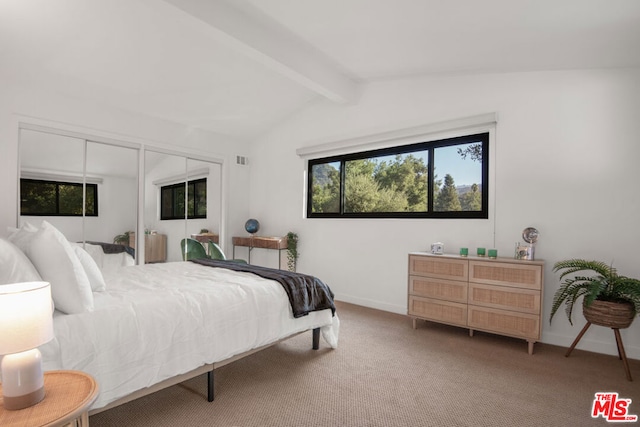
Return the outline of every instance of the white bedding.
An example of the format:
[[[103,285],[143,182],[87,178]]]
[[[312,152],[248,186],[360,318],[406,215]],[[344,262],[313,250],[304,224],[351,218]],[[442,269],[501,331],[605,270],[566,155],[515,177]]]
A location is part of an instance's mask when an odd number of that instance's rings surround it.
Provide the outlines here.
[[[338,345],[339,321],[337,315],[332,317],[331,310],[315,312],[295,320],[286,294],[280,283],[251,274],[203,266],[188,261],[125,267],[105,271],[106,292],[94,292],[94,312],[75,314],[54,313],[54,340],[41,347],[45,370],[66,369],[78,369],[93,375],[99,383],[100,393],[92,409],[100,408],[133,392],[164,380],[190,371],[203,365],[221,361],[240,353],[271,343],[301,331],[320,327],[324,339],[333,349]]]
[[[91,256],[101,270],[103,274],[107,274],[117,272],[121,267],[134,265],[135,261],[133,257],[126,252],[114,253],[105,254],[101,246],[95,244],[83,243],[85,244],[80,244]]]

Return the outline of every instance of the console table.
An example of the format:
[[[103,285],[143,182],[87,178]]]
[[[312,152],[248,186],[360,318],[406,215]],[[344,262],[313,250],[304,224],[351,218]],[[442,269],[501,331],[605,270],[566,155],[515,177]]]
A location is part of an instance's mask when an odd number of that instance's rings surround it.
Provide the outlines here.
[[[249,237],[232,237],[233,251],[233,258],[235,258],[235,246],[248,247],[248,263],[251,264],[251,251],[255,248],[269,249],[278,250],[278,268],[281,269],[281,251],[287,249],[288,240],[286,236],[282,237],[266,237],[253,236]]]
[[[214,243],[219,244],[219,238],[218,234],[212,233],[201,233],[197,234],[191,234],[191,238],[196,240],[206,245],[209,241],[213,241]]]

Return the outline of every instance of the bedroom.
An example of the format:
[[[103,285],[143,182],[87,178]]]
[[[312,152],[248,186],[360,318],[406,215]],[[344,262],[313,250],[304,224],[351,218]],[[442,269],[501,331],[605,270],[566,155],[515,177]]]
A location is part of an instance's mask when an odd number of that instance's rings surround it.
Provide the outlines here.
[[[388,78],[362,79],[355,102],[339,103],[296,79],[294,84],[274,72],[274,62],[261,65],[263,84],[250,80],[251,106],[236,107],[244,91],[232,91],[232,100],[210,113],[212,120],[185,107],[169,116],[167,104],[179,103],[186,92],[197,90],[196,76],[168,61],[162,74],[152,74],[152,66],[124,67],[134,59],[135,49],[119,52],[118,47],[127,45],[126,26],[142,21],[155,30],[151,15],[165,24],[171,17],[186,27],[153,34],[163,46],[148,53],[158,60],[189,35],[193,50],[170,58],[176,62],[198,59],[210,43],[220,46],[209,28],[187,14],[169,15],[174,2],[138,2],[111,38],[100,37],[101,26],[88,24],[94,15],[78,15],[87,21],[74,22],[71,12],[47,9],[41,2],[6,2],[2,3],[3,58],[0,107],[0,174],[5,201],[0,208],[0,226],[17,225],[18,123],[26,119],[35,125],[64,128],[71,131],[225,159],[224,181],[223,246],[229,252],[232,236],[242,234],[245,220],[253,216],[261,221],[263,235],[279,235],[293,229],[300,237],[299,270],[313,273],[331,285],[338,300],[401,314],[406,313],[407,252],[427,249],[432,242],[442,241],[447,251],[463,246],[496,247],[501,254],[509,253],[524,227],[534,226],[541,231],[536,257],[546,260],[543,319],[548,319],[552,295],[559,282],[550,267],[555,261],[569,257],[597,258],[613,262],[623,274],[640,278],[636,231],[640,205],[637,194],[640,122],[639,12],[637,2],[623,2],[613,11],[602,1],[545,3],[536,10],[529,1],[523,6],[551,40],[566,22],[578,22],[564,49],[551,49],[552,40],[538,45],[517,44],[526,42],[508,22],[498,21],[500,31],[476,49],[489,58],[488,45],[513,53],[494,57],[495,62],[474,72],[438,70]],[[492,207],[489,220],[328,220],[304,218],[304,162],[296,153],[297,149],[479,115],[497,113]],[[580,329],[561,318],[543,322],[542,342],[567,347]],[[616,354],[610,331],[593,329],[583,338],[579,348],[606,354]],[[622,333],[629,358],[640,359],[640,327],[637,322]],[[222,58],[244,64],[240,77],[254,77],[256,58],[245,48],[239,58],[225,50]],[[296,18],[291,2],[278,1],[265,11],[283,20]],[[186,73],[166,88],[167,97],[153,98],[153,90],[180,71]],[[196,104],[201,108],[228,95],[219,87]],[[401,62],[390,49],[386,61],[371,61],[381,75],[385,63]],[[255,263],[271,265],[271,254],[255,252]],[[382,7],[368,18],[377,24],[386,10]],[[469,14],[490,20],[490,8]],[[195,35],[184,30],[191,25],[193,33],[203,33],[203,41],[195,43]],[[236,165],[236,156],[247,156],[249,165]],[[93,56],[82,41],[102,49]],[[300,13],[301,27],[313,18]],[[282,109],[275,108],[275,100],[290,102]],[[495,1],[493,7],[506,7],[506,2]],[[473,51],[455,57],[473,58]],[[260,2],[240,2],[246,8]]]

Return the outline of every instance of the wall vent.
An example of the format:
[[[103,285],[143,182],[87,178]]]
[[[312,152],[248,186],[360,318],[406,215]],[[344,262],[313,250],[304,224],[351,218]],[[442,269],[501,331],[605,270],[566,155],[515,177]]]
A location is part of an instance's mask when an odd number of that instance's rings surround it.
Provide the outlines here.
[[[236,156],[237,158],[237,164],[242,165],[247,165],[248,163],[248,157],[244,156]]]

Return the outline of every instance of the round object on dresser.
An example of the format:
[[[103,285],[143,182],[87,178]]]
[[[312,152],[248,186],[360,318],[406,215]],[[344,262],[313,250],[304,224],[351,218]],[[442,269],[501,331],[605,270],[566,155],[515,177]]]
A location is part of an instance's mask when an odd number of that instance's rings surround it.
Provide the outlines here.
[[[524,241],[530,244],[535,244],[538,239],[539,235],[539,231],[535,228],[531,227],[528,227],[523,230],[523,232],[522,236]]]
[[[260,227],[260,224],[258,220],[254,219],[250,219],[246,221],[245,225],[245,229],[248,233],[253,234],[257,233]]]

